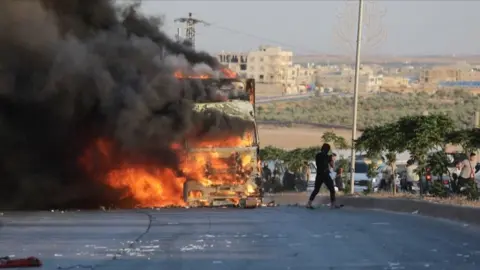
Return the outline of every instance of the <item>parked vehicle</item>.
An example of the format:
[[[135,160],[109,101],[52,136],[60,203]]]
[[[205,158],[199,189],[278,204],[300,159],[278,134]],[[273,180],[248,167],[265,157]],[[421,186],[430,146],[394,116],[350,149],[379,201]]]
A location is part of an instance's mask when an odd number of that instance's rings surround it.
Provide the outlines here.
[[[364,160],[359,160],[355,162],[354,186],[354,192],[362,192],[367,191],[370,186],[373,192],[377,192],[379,190],[383,177],[383,171],[385,167],[384,166],[378,168],[376,177],[368,177],[368,163]]]
[[[377,192],[381,186],[382,181],[384,172],[386,168],[385,164],[381,160],[377,161],[379,164],[376,175],[375,177],[368,177],[368,169],[369,165],[372,161],[364,156],[360,155],[356,157],[355,167],[354,182],[354,192],[362,192],[367,191],[370,186],[371,186],[373,192]],[[331,175],[333,180],[335,179],[336,173],[332,171]]]

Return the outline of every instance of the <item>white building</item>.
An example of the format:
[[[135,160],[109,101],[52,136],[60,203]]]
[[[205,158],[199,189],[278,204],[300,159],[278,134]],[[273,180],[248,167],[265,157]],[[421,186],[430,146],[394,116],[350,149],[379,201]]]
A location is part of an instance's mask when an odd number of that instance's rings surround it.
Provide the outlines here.
[[[253,78],[259,83],[280,85],[285,93],[293,93],[305,91],[308,85],[315,83],[315,76],[317,72],[317,67],[313,64],[307,64],[306,66],[298,65],[294,65],[292,61],[293,56],[293,52],[283,50],[279,47],[271,46],[261,46],[256,50],[245,53],[234,53],[222,51],[217,57],[221,64],[225,65],[238,74],[247,78]]]
[[[280,47],[266,46],[261,46],[255,51],[248,52],[248,58],[247,77],[252,78],[261,83],[272,83],[283,84],[288,80],[289,76],[288,72],[289,68],[293,66],[292,57],[293,59],[293,52],[289,51],[283,51]]]

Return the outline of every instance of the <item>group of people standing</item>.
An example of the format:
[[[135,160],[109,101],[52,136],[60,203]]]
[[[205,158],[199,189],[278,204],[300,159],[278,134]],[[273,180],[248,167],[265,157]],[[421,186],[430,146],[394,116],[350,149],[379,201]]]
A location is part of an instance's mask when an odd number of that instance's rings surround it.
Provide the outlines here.
[[[336,208],[340,207],[336,203],[336,196],[335,183],[339,190],[343,190],[343,183],[341,180],[342,171],[337,171],[336,181],[338,179],[338,183],[331,177],[330,173],[334,168],[334,164],[336,156],[331,150],[330,144],[323,144],[320,152],[316,155],[315,159],[317,171],[314,188],[310,196],[306,206],[312,208],[312,204],[324,183],[326,185],[330,193],[331,208]],[[472,182],[475,189],[476,189],[475,175],[479,168],[477,168],[477,158],[475,153],[471,153],[467,159],[456,161],[456,165],[458,177],[458,188],[463,187]],[[407,181],[418,185],[420,181],[418,174],[415,170],[416,168],[413,160],[408,160],[406,168],[406,175]],[[307,182],[309,178],[309,172],[305,171]]]
[[[340,168],[337,171],[337,175],[335,181],[331,176],[331,170],[335,170],[335,164],[336,154],[331,151],[331,146],[326,143],[322,145],[320,152],[315,155],[315,160],[317,171],[315,179],[314,189],[313,190],[306,205],[309,208],[313,208],[312,204],[315,198],[318,194],[323,184],[325,184],[329,191],[330,195],[331,208],[340,208],[336,203],[336,191],[335,186],[337,186],[338,190],[343,190],[342,172]],[[476,157],[476,153],[471,153],[468,159],[463,160],[456,163],[458,171],[458,183],[460,187],[469,181],[474,181],[475,173]],[[419,186],[419,177],[415,170],[416,168],[413,161],[409,160],[406,167],[406,180]],[[304,180],[308,182],[311,175],[309,163],[305,162],[302,170],[302,174],[305,179]],[[271,178],[271,174],[266,177]],[[263,169],[267,169],[266,165]]]
[[[472,185],[475,189],[477,185],[475,178],[475,174],[478,172],[479,168],[477,161],[476,153],[470,153],[470,155],[462,159],[459,159],[454,162],[455,166],[454,170],[451,172],[454,180],[456,180],[457,185],[455,185],[456,190],[453,191],[459,191],[463,188]],[[425,189],[425,184],[421,182],[417,171],[416,170],[418,167],[413,160],[408,160],[406,165],[405,178],[404,177],[406,186],[421,188],[421,184]],[[430,180],[426,179],[428,181]]]

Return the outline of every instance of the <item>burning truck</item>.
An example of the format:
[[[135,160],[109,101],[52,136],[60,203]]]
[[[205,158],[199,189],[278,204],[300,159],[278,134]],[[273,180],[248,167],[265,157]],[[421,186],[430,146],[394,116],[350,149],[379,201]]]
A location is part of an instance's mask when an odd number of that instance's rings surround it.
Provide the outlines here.
[[[238,79],[232,71],[224,70],[222,79],[211,75],[194,77],[173,76],[179,68],[185,74],[201,74],[222,68],[215,56],[183,45],[171,39],[162,30],[162,21],[140,13],[138,3],[126,4],[108,0],[80,1],[49,0],[0,1],[2,25],[10,25],[13,31],[1,31],[0,82],[0,116],[2,143],[0,206],[6,209],[69,209],[96,208],[100,206],[120,208],[232,204],[246,205],[259,195],[253,179],[258,175],[258,138],[255,124],[254,99],[254,81]]]
[[[169,146],[178,162],[176,167],[161,166],[151,161],[139,158],[131,153],[123,152],[113,140],[99,139],[80,157],[80,163],[91,175],[98,174],[100,168],[107,168],[105,173],[99,175],[103,182],[113,189],[121,192],[122,201],[115,203],[116,207],[159,207],[182,206],[198,207],[203,206],[223,206],[256,207],[261,203],[259,145],[254,106],[255,102],[255,83],[253,79],[243,81],[232,75],[214,79],[208,75],[183,76],[178,71],[175,75],[178,80],[189,80],[184,83],[202,83],[206,87],[213,87],[219,96],[215,99],[205,99],[210,101],[195,102],[193,112],[200,117],[199,126],[193,133]],[[205,135],[204,128],[211,132],[213,126],[213,138]]]
[[[230,136],[226,134],[219,140],[208,141],[203,140],[197,141],[193,139],[185,141],[186,157],[186,165],[183,172],[187,175],[183,187],[183,197],[186,204],[190,206],[211,206],[234,205],[245,207],[257,207],[261,202],[260,188],[258,185],[260,177],[259,158],[259,147],[258,132],[255,117],[255,82],[252,78],[244,81],[237,78],[236,74],[227,69],[223,69],[220,78],[214,79],[207,75],[197,76],[184,76],[180,73],[176,73],[176,77],[182,80],[199,80],[207,87],[216,87],[224,97],[222,101],[217,102],[195,103],[194,111],[204,115],[216,111],[227,117],[241,119],[243,123],[247,123],[241,136]]]

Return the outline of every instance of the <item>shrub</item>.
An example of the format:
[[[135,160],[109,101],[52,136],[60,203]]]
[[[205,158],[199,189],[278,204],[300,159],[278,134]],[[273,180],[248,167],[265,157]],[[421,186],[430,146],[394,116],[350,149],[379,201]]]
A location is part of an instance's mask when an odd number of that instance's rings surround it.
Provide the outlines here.
[[[443,183],[441,182],[443,181],[433,181],[432,185],[430,189],[430,194],[434,196],[435,197],[444,198],[448,197],[448,192]]]

